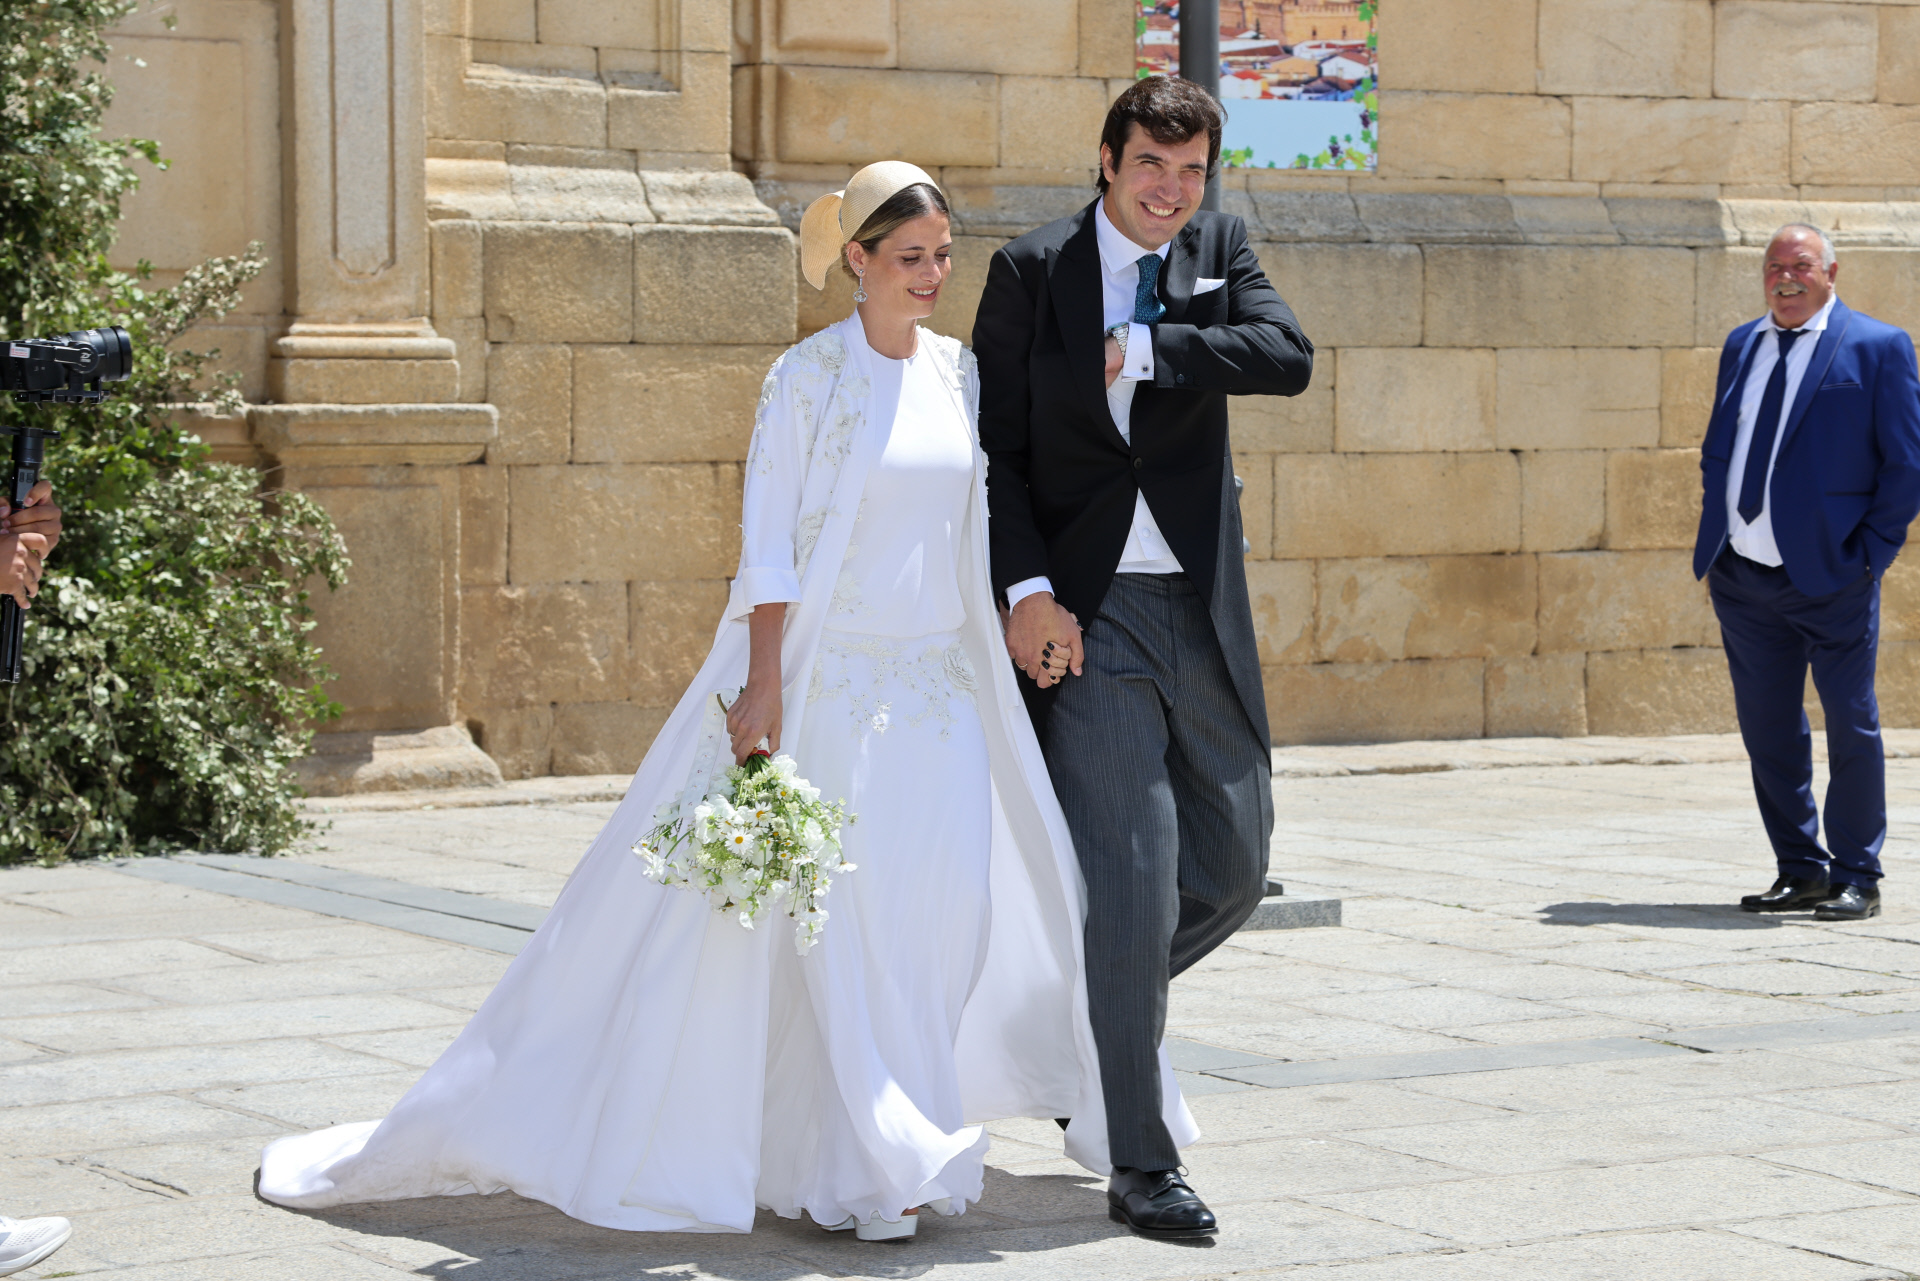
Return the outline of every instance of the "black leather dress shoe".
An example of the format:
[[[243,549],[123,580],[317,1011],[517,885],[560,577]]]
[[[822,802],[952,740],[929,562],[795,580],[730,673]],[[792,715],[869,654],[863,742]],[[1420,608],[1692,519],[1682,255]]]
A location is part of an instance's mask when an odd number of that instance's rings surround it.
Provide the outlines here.
[[[1880,913],[1880,895],[1877,888],[1865,888],[1850,884],[1840,886],[1836,892],[1814,906],[1814,919],[1825,921],[1855,921],[1868,919]]]
[[[1779,876],[1769,891],[1761,894],[1744,896],[1739,906],[1747,912],[1770,912],[1803,910],[1831,896],[1829,881]]]
[[[1108,1192],[1110,1219],[1127,1224],[1135,1232],[1149,1237],[1186,1238],[1210,1236],[1217,1232],[1217,1223],[1213,1213],[1185,1182],[1177,1170],[1143,1171],[1117,1166],[1110,1181]]]

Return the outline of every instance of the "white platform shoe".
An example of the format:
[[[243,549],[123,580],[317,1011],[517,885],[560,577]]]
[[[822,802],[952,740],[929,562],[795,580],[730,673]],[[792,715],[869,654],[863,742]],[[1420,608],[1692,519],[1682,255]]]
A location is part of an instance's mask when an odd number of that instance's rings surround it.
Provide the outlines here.
[[[916,1234],[919,1215],[917,1211],[910,1211],[893,1220],[877,1216],[869,1221],[861,1222],[853,1215],[838,1223],[825,1226],[826,1230],[835,1232],[852,1230],[858,1239],[865,1241],[903,1241],[913,1238]]]

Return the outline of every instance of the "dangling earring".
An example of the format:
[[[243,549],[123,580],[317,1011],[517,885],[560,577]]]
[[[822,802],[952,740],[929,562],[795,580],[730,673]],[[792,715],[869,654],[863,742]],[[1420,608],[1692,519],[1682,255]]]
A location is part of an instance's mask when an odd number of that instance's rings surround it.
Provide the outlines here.
[[[857,272],[856,289],[852,298],[856,304],[864,303],[868,300],[868,296],[864,289],[864,273]]]

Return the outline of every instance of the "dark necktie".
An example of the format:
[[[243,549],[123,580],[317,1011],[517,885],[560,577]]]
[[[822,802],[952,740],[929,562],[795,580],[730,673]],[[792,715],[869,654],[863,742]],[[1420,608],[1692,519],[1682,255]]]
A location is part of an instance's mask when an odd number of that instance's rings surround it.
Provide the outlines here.
[[[1743,521],[1750,523],[1757,519],[1764,505],[1769,471],[1784,404],[1788,354],[1802,330],[1776,330],[1777,359],[1767,381],[1754,426],[1736,510]]]
[[[1165,316],[1166,308],[1157,295],[1157,280],[1162,263],[1158,254],[1149,254],[1140,258],[1137,263],[1139,278],[1132,318],[1133,323],[1148,325],[1156,324]]]

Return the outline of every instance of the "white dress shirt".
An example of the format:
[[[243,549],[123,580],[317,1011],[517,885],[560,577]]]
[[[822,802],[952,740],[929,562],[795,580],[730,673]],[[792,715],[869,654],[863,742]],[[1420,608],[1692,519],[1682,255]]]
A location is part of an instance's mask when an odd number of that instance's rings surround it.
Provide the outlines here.
[[[1147,253],[1115,227],[1106,213],[1103,200],[1095,205],[1094,217],[1101,268],[1104,330],[1128,322],[1130,331],[1120,374],[1107,390],[1108,404],[1114,423],[1125,440],[1131,441],[1131,406],[1138,383],[1153,380],[1155,373],[1152,328],[1132,321],[1139,282],[1139,259]],[[1179,573],[1183,569],[1155,522],[1143,494],[1136,492],[1136,504],[1131,528],[1116,573]],[[1009,608],[1036,591],[1052,592],[1050,580],[1042,575],[1012,585],[1007,592]],[[1171,242],[1153,250],[1165,264]]]
[[[1736,432],[1729,468],[1727,494],[1729,541],[1736,553],[1757,563],[1777,567],[1784,563],[1772,529],[1770,502],[1771,479],[1782,437],[1781,428],[1789,415],[1837,298],[1837,293],[1799,329],[1804,336],[1794,342],[1788,354],[1780,424],[1776,424],[1759,513],[1750,525],[1738,514],[1739,499],[1760,406],[1766,386],[1778,360],[1778,331],[1770,310],[1755,331],[1753,357],[1744,386],[1728,394],[1740,396]]]

